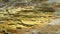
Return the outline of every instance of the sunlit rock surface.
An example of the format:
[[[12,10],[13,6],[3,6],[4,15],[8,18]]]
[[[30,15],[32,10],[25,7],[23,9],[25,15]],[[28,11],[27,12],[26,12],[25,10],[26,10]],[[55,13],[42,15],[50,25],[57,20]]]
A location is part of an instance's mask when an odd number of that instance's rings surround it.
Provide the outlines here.
[[[14,34],[60,34],[60,0],[0,0],[0,33],[3,34],[4,34],[4,33],[3,31],[2,33],[3,30],[6,31],[5,33]]]

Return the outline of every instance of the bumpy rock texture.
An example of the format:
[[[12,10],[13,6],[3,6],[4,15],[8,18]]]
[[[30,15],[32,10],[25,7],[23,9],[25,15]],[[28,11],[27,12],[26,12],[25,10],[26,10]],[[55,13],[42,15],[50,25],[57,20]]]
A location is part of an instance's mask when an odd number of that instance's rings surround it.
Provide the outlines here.
[[[50,0],[0,0],[0,26],[1,34],[3,33],[16,34],[60,34],[60,30],[59,26],[60,22],[59,23],[60,19],[60,3],[59,2],[60,0],[56,1],[58,0],[52,0],[54,1]],[[2,32],[3,30],[6,31],[8,32]]]

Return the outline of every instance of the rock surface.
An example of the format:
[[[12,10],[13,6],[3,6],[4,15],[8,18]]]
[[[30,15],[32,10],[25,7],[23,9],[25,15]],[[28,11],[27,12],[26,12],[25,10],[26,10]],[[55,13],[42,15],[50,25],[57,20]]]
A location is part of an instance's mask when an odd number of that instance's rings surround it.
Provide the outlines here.
[[[2,34],[2,30],[4,29],[8,32],[5,33],[14,34],[60,34],[60,26],[59,25],[60,23],[56,23],[60,21],[60,19],[55,20],[56,18],[60,18],[60,13],[59,15],[60,7],[60,3],[57,1],[54,2],[54,0],[53,1],[49,0],[0,0],[0,29]],[[51,21],[52,21],[52,22],[51,23]],[[54,21],[54,22],[53,23],[53,21]],[[55,21],[56,21],[56,22],[55,23]],[[56,24],[57,24],[57,25],[56,26]]]

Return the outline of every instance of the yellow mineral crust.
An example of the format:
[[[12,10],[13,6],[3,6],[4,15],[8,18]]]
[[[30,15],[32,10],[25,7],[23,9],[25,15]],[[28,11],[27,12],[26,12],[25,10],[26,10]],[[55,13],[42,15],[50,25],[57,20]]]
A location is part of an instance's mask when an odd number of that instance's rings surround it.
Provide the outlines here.
[[[1,14],[4,20],[4,26],[6,29],[10,29],[15,30],[18,28],[31,28],[38,25],[40,26],[44,26],[49,23],[51,23],[49,22],[55,18],[55,15],[51,12],[44,12],[46,13],[42,12],[35,12],[34,7],[27,7],[23,8],[19,7],[17,8],[9,9],[9,10]],[[29,9],[28,10],[28,8],[29,8]],[[4,16],[6,17],[3,17]]]

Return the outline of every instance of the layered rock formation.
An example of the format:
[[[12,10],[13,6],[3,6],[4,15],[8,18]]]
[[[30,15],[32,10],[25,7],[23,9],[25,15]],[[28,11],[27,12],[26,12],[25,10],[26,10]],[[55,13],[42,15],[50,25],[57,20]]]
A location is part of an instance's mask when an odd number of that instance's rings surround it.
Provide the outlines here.
[[[52,24],[50,24],[52,20],[54,20],[56,17],[59,17],[60,18],[60,16],[59,16],[60,14],[59,14],[59,10],[60,9],[59,6],[60,5],[59,2],[52,2],[52,3],[49,3],[49,1],[51,2],[51,0],[2,0],[0,2],[1,5],[0,5],[0,22],[1,23],[0,26],[1,28],[0,28],[1,30],[6,29],[7,31],[9,31],[9,32],[16,32],[17,31],[18,33],[16,33],[16,34],[42,34],[42,33],[40,33],[40,32],[43,32],[43,34],[48,34],[48,33],[44,32],[46,31],[49,30],[49,34],[52,34],[50,32],[53,31],[54,32],[56,30],[60,28],[55,25],[55,26],[51,26]],[[55,26],[58,28],[54,29],[55,28]],[[24,31],[27,30],[28,32]],[[34,30],[31,32],[31,30]],[[52,30],[53,28],[54,30]],[[45,27],[47,27],[45,28]],[[54,27],[52,28],[52,27]],[[49,29],[51,29],[49,30]],[[38,30],[36,31],[36,30]],[[19,31],[21,31],[19,32]],[[24,32],[22,33],[22,32]],[[56,22],[57,23],[57,22]],[[20,30],[19,30],[20,29]],[[29,31],[28,31],[29,30]],[[51,31],[50,30],[51,30]],[[39,33],[38,33],[39,32]],[[15,34],[15,33],[14,34]]]

